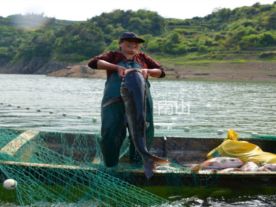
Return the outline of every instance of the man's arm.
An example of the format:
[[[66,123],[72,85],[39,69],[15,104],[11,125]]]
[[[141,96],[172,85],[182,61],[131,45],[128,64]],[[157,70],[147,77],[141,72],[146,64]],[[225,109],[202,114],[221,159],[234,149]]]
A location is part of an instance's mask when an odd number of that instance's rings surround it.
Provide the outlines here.
[[[148,70],[148,74],[152,77],[156,77],[157,78],[161,77],[162,73],[161,69],[157,68],[155,69],[146,69]]]
[[[163,67],[156,61],[149,56],[144,54],[143,53],[144,59],[148,67],[148,71],[143,72],[146,73],[151,76],[154,77],[158,78],[162,78],[165,77],[165,72]]]
[[[156,68],[157,69],[141,69],[142,75],[143,73],[144,78],[147,78],[149,76],[157,78],[160,78],[162,74],[162,71],[160,69]]]
[[[96,56],[89,60],[88,65],[90,68],[97,69],[106,69],[106,70],[110,69],[111,70],[116,68],[114,67],[110,66],[109,68],[110,64],[115,65],[111,63],[114,62],[115,57],[114,52],[107,52],[102,54],[101,54],[97,56]],[[103,62],[102,64],[97,62]],[[108,64],[109,62],[109,65],[106,65]],[[105,64],[106,62],[107,64]]]
[[[118,65],[114,64],[104,60],[98,59],[96,65],[97,63],[97,69],[102,69],[114,71],[118,70]]]
[[[93,58],[88,62],[88,66],[94,69],[102,69],[112,71],[117,71],[122,78],[124,75],[124,70],[125,68],[112,63],[114,60],[114,53],[112,52],[107,52],[109,53],[105,53],[98,56],[96,56]]]
[[[117,71],[120,76],[123,77],[124,77],[126,68],[112,63],[110,63],[104,60],[98,60],[97,63],[97,68],[99,69],[103,69],[113,71]]]

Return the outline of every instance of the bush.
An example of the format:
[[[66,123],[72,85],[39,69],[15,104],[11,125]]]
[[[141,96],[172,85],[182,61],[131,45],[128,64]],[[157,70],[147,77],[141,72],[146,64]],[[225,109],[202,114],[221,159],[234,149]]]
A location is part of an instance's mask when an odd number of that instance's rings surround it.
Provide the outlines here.
[[[259,56],[260,58],[267,59],[272,59],[276,58],[276,51],[270,51],[266,52],[262,52]]]
[[[276,38],[273,34],[269,32],[264,32],[266,33],[256,34],[250,35],[242,37],[242,39],[239,44],[242,49],[247,49],[261,47],[275,46],[276,44]]]

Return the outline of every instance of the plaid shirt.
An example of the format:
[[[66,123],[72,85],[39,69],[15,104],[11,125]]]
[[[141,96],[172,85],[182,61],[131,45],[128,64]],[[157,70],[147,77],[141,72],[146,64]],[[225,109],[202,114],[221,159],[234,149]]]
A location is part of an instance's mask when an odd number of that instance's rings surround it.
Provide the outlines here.
[[[89,61],[88,66],[94,69],[97,69],[97,61],[100,60],[104,60],[110,63],[117,64],[121,62],[122,61],[127,60],[125,56],[119,51],[113,51],[105,53],[94,57]],[[143,53],[137,53],[133,58],[134,61],[138,63],[141,67],[142,68],[152,69],[156,68],[160,69],[162,73],[160,77],[160,78],[165,76],[164,68],[157,62],[147,55]],[[111,73],[117,72],[115,71],[111,71],[107,70],[107,77],[109,77]]]

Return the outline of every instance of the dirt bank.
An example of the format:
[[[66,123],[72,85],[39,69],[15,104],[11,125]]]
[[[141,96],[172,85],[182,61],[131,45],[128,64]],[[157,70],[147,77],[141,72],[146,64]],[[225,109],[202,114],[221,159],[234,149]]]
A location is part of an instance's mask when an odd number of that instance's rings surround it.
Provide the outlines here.
[[[254,81],[276,81],[276,62],[248,62],[246,63],[214,63],[200,64],[180,65],[166,68],[166,79],[193,80],[225,80]],[[56,71],[48,74],[49,76],[62,77],[70,77],[93,78],[106,78],[105,70],[95,70],[91,69],[85,64],[75,65],[69,66],[61,70]]]
[[[213,63],[193,65],[188,65],[176,66],[172,68],[167,68],[167,78],[172,79],[177,79],[200,80],[229,80],[252,81],[276,81],[276,62],[248,62],[246,63]]]
[[[102,70],[94,70],[88,67],[87,65],[83,64],[78,64],[76,65],[72,65],[60,70],[52,72],[48,74],[49,76],[60,77],[70,77],[87,78],[105,78],[106,76],[106,71]]]

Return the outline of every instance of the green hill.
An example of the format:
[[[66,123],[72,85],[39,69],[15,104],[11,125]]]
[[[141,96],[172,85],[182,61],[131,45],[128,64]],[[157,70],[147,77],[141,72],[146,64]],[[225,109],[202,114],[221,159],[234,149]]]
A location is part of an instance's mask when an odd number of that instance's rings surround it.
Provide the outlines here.
[[[262,5],[257,3],[252,6],[233,9],[219,9],[211,14],[202,18],[197,17],[185,20],[164,18],[154,12],[144,10],[132,11],[116,10],[110,13],[104,13],[88,20],[80,22],[59,20],[34,14],[26,15],[14,15],[4,18],[0,16],[0,72],[27,73],[46,73],[60,68],[66,65],[83,61],[106,50],[116,49],[119,35],[124,31],[133,31],[147,39],[143,49],[166,65],[176,64],[180,66],[184,64],[213,62],[276,61],[276,2],[269,5]]]

